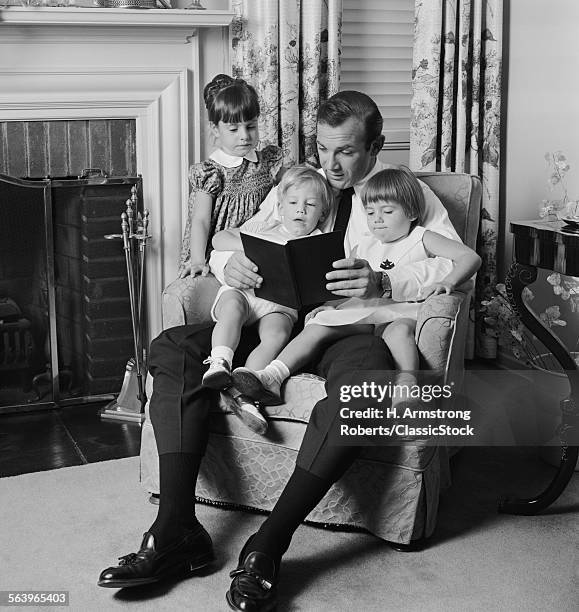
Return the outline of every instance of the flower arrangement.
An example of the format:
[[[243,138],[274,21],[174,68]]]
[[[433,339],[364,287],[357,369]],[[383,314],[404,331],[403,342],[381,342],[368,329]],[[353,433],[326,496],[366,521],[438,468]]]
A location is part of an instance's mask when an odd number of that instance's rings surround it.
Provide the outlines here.
[[[554,368],[558,369],[554,361],[540,342],[522,323],[518,313],[508,299],[505,284],[497,284],[490,299],[481,301],[480,318],[483,333],[488,336],[496,338],[498,345],[507,349],[513,354],[515,358],[527,366],[532,365],[541,367],[548,370]],[[572,277],[563,277],[558,273],[552,273],[546,279],[554,294],[564,301],[570,301],[571,311],[577,312],[579,305],[579,279]],[[567,326],[567,321],[562,318],[560,305],[554,304],[547,307],[539,316],[544,325],[549,328],[563,327]],[[523,301],[528,305],[535,297],[534,293],[526,286],[522,294]],[[579,365],[579,356],[575,359]]]
[[[542,206],[539,211],[540,218],[542,218],[554,215],[557,218],[569,217],[579,219],[579,201],[570,201],[569,199],[567,186],[565,180],[565,176],[571,168],[564,153],[560,150],[553,152],[547,152],[544,157],[547,165],[548,175],[547,183],[551,192],[559,190],[562,197],[558,199],[546,199],[542,200]]]

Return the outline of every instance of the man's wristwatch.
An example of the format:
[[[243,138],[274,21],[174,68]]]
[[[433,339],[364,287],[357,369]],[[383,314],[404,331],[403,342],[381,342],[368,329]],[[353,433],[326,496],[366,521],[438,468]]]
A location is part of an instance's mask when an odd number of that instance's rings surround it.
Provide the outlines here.
[[[387,273],[382,271],[381,274],[381,283],[382,297],[387,298],[392,298],[392,291],[390,279]]]

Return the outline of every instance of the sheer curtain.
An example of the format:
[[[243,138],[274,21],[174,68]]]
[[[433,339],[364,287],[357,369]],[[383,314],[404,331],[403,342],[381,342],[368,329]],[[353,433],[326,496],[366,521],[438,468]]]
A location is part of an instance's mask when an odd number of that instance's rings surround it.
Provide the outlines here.
[[[235,15],[230,32],[234,75],[248,80],[258,90],[262,111],[260,134],[262,144],[274,144],[282,147],[285,166],[306,161],[316,163],[316,115],[319,103],[338,91],[341,37],[342,0],[231,0]]]
[[[411,108],[410,149],[410,165],[413,170],[433,170],[447,172],[465,172],[477,175],[481,178],[483,186],[483,208],[478,251],[484,261],[478,275],[476,304],[480,301],[497,282],[497,239],[499,207],[502,41],[503,0],[416,0],[412,81],[413,93]],[[476,338],[476,353],[482,357],[495,357],[496,347],[482,336]],[[472,342],[468,353],[473,354]]]

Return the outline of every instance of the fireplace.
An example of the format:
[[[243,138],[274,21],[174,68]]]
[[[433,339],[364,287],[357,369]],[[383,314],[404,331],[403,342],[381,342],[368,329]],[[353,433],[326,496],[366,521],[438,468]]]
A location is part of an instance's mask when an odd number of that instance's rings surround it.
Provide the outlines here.
[[[234,13],[223,10],[194,11],[153,9],[145,11],[100,8],[28,7],[0,8],[0,122],[31,121],[130,119],[135,121],[137,173],[143,176],[143,202],[151,213],[150,263],[147,275],[149,296],[160,296],[163,288],[177,276],[180,242],[188,195],[188,167],[206,154],[206,134],[201,91],[204,84],[217,72],[230,72],[227,29]],[[149,299],[148,320],[151,334],[156,335],[162,328],[160,299]]]
[[[228,26],[233,13],[223,10],[190,11],[154,9],[146,11],[81,8],[8,7],[0,9],[0,121],[5,139],[1,139],[0,164],[5,163],[7,148],[19,122],[98,122],[102,130],[103,122],[115,120],[133,123],[136,168],[128,168],[128,174],[142,175],[142,205],[151,211],[150,242],[146,277],[147,321],[150,337],[154,337],[162,328],[160,296],[163,288],[177,276],[180,241],[187,202],[189,165],[207,154],[201,91],[203,84],[218,72],[229,72]],[[40,163],[37,155],[27,162],[22,160],[17,176],[28,176],[30,163],[34,168]],[[68,168],[63,160],[63,174],[76,173]],[[24,366],[18,376],[27,376]]]
[[[134,353],[126,266],[122,242],[104,237],[121,231],[120,215],[125,211],[127,197],[135,190],[134,216],[142,215],[140,177],[106,178],[97,174],[88,178],[33,181],[0,176],[0,308],[5,313],[0,318],[0,407],[80,399],[84,401],[119,392],[128,358]]]

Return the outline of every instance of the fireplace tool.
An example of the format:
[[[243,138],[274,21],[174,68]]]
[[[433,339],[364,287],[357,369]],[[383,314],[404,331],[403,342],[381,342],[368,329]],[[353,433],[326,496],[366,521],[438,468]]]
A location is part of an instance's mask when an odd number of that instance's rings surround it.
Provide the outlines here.
[[[132,326],[134,354],[128,361],[121,390],[117,399],[106,406],[101,412],[101,417],[114,419],[140,422],[144,421],[144,409],[147,400],[144,385],[143,370],[146,374],[145,324],[143,311],[146,253],[147,242],[152,237],[149,233],[149,211],[145,210],[142,216],[138,211],[135,219],[137,207],[137,189],[134,185],[131,190],[131,196],[126,202],[126,212],[121,213],[121,234],[105,235],[106,239],[121,239],[125,255]]]

